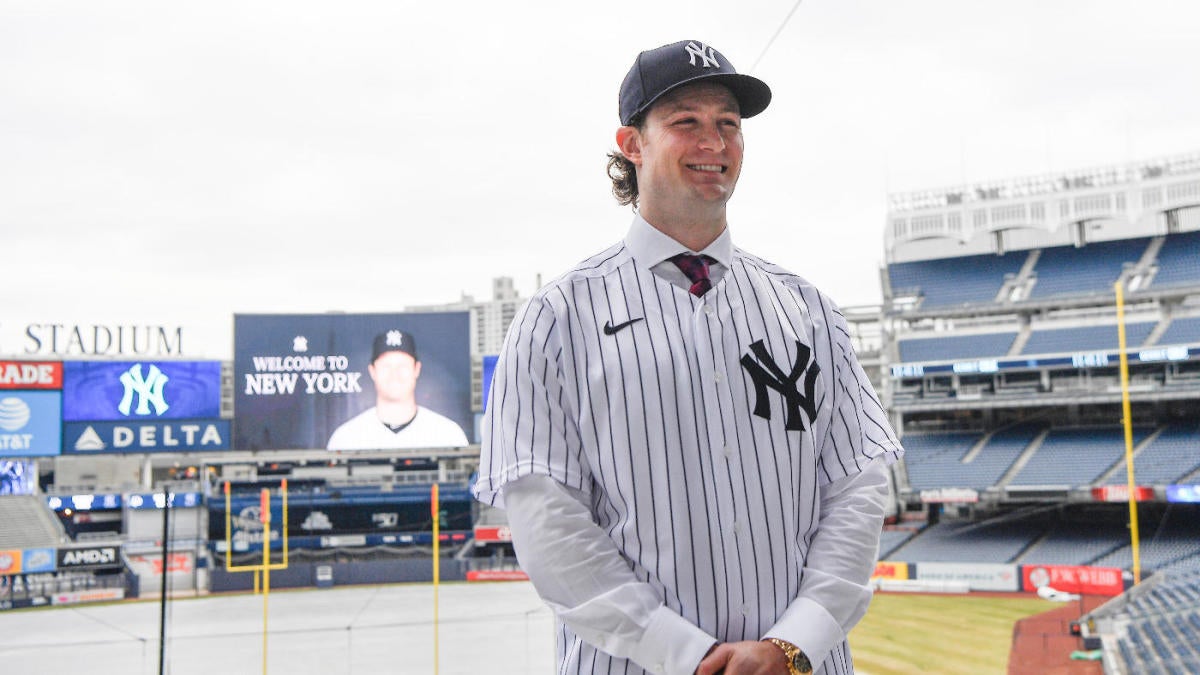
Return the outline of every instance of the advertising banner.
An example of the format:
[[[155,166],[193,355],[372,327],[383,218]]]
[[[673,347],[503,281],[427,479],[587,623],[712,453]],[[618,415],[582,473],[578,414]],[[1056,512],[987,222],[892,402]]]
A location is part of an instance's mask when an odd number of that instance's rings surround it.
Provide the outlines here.
[[[988,591],[1019,591],[1020,581],[1016,565],[981,563],[956,563],[922,562],[915,564],[917,580],[926,581],[961,582],[968,584],[971,590]]]
[[[1032,592],[1047,586],[1061,592],[1083,594],[1115,596],[1124,592],[1122,569],[1112,568],[1054,565],[1024,565],[1022,570],[1023,590]]]
[[[507,526],[484,526],[476,525],[474,528],[474,537],[477,543],[489,543],[512,542],[511,529]]]
[[[6,391],[0,394],[0,457],[21,457],[59,455],[61,444],[61,393],[57,391]]]
[[[470,386],[469,319],[468,312],[432,312],[428,313],[285,315],[235,315],[235,420],[233,447],[240,450],[320,448],[346,450],[458,447],[472,443],[467,435],[473,427]]]
[[[138,421],[220,418],[221,366],[220,361],[140,361],[136,362],[84,361],[69,361],[64,363],[63,382],[63,420],[68,422],[85,421]]]
[[[5,576],[19,574],[22,572],[22,550],[0,550],[0,576]]]
[[[1095,501],[1106,502],[1128,502],[1130,493],[1127,485],[1109,485],[1092,488],[1092,496]],[[1135,501],[1151,501],[1154,497],[1154,491],[1152,487],[1148,486],[1136,486],[1135,484],[1134,489]]]
[[[909,580],[909,566],[907,562],[885,561],[878,561],[871,578],[876,578],[892,580]]]
[[[29,390],[52,389],[61,389],[62,381],[62,364],[58,362],[41,362],[0,360],[0,389],[22,389]]]
[[[51,548],[34,548],[22,550],[22,571],[27,574],[53,572],[56,566],[56,558],[55,549]]]
[[[140,576],[152,575],[157,576],[163,573],[162,554],[145,554],[128,556],[130,569]],[[167,570],[168,574],[191,574],[195,569],[195,554],[189,550],[182,552],[169,552]]]
[[[229,450],[230,446],[231,424],[230,420],[209,419],[177,421],[172,420],[137,422],[76,422],[66,423],[63,428],[63,454],[138,453]]]
[[[67,605],[91,602],[105,602],[123,599],[125,595],[124,588],[100,588],[88,590],[58,593],[52,596],[52,605]]]
[[[1200,503],[1200,485],[1168,485],[1166,488],[1166,498],[1169,503]]]
[[[966,488],[937,488],[921,490],[920,495],[920,499],[922,503],[977,503],[979,500],[979,494],[977,490]]]
[[[115,545],[108,545],[104,546],[95,546],[57,549],[57,565],[60,570],[81,569],[98,569],[118,567],[122,565],[119,554],[120,547]]]

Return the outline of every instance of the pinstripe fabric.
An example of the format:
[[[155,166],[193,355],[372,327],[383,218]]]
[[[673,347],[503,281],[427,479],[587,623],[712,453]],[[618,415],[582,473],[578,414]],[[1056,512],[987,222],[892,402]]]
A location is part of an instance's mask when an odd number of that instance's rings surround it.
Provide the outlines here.
[[[622,551],[638,578],[654,586],[669,608],[722,641],[759,639],[797,595],[802,567],[819,518],[818,486],[857,472],[868,458],[901,452],[885,414],[853,354],[844,318],[829,300],[801,278],[737,249],[728,272],[701,298],[638,266],[624,244],[617,244],[540,290],[516,316],[497,366],[484,423],[478,498],[501,506],[500,487],[526,474],[544,474],[589,495],[595,519]],[[784,395],[769,387],[758,387],[743,360],[761,340],[766,356],[785,374],[801,365],[806,375],[819,368],[811,385],[815,418],[799,406],[802,429],[785,429],[789,411]],[[642,673],[640,667],[597,651],[561,624],[558,637],[560,673]],[[853,672],[848,645],[835,646],[818,672],[844,674]],[[609,335],[603,328],[639,318]],[[807,376],[798,378],[798,391],[805,394]],[[804,364],[804,352],[811,350],[812,363]]]

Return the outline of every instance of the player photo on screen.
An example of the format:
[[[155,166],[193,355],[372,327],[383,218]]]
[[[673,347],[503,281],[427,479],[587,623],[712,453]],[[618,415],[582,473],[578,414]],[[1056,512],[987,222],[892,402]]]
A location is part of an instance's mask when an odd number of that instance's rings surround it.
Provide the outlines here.
[[[467,312],[352,315],[239,315],[235,317],[235,447],[240,449],[325,448],[332,450],[376,450],[460,447],[471,444],[469,325]]]

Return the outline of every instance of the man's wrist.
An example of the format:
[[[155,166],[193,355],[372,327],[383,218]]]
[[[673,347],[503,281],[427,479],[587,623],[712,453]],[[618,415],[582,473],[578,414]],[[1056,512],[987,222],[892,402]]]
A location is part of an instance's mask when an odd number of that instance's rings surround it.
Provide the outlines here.
[[[800,648],[793,644],[778,638],[771,637],[763,639],[763,642],[771,643],[781,651],[785,659],[788,669],[789,675],[811,675],[813,668],[811,663],[807,656]]]

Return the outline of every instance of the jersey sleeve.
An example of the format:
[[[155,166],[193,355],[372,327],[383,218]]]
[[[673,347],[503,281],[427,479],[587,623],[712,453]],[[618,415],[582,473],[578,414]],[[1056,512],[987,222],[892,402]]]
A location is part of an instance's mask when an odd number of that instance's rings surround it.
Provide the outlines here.
[[[516,316],[508,332],[492,380],[488,403],[481,425],[481,452],[478,478],[473,488],[476,499],[503,508],[502,488],[506,484],[530,474],[545,475],[567,486],[590,494],[590,473],[582,460],[574,399],[564,385],[563,342],[555,310],[541,295],[528,302]]]
[[[833,346],[833,407],[827,433],[820,439],[819,456],[821,485],[825,485],[842,478],[862,472],[871,459],[883,455],[889,465],[902,456],[903,449],[893,430],[886,413],[869,379],[855,355],[846,321],[840,310],[830,304],[827,319]]]

